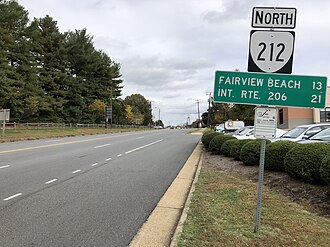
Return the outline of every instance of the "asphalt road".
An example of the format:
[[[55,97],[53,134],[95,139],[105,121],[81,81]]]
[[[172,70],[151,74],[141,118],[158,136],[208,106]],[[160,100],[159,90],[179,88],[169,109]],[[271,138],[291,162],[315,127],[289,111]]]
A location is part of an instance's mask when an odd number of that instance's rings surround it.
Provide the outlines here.
[[[81,246],[127,246],[145,221],[180,170],[200,139],[199,136],[187,135],[187,130],[159,130],[149,131],[65,138],[0,144],[0,246]]]

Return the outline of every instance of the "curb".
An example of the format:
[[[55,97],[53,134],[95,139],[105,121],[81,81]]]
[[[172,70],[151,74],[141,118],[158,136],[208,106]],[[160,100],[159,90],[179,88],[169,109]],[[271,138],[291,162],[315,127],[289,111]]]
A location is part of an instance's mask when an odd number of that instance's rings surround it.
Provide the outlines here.
[[[198,180],[200,173],[202,165],[203,157],[203,152],[201,151],[200,157],[195,175],[194,179],[191,186],[187,199],[180,218],[175,231],[173,235],[170,247],[177,247],[178,241],[183,229],[184,223],[187,217],[191,201],[193,192],[195,191],[195,185]]]
[[[164,246],[176,246],[179,235],[182,231],[183,223],[187,216],[192,193],[199,174],[202,158],[202,144],[199,142],[174,180],[150,215],[147,220],[142,226],[129,245],[131,247],[140,247],[153,246],[157,247]]]

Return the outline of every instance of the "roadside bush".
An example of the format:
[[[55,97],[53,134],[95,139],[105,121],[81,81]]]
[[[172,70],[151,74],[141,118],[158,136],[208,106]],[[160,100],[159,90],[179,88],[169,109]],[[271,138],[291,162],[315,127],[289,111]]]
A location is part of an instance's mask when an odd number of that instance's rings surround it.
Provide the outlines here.
[[[221,154],[223,154],[225,156],[230,157],[230,153],[232,145],[237,141],[236,137],[235,139],[230,139],[224,142],[221,147]]]
[[[329,186],[330,184],[330,155],[327,155],[322,161],[321,165],[320,166],[320,175],[323,181],[327,183]]]
[[[207,151],[208,150],[209,152],[209,145],[212,139],[216,136],[220,135],[220,133],[213,131],[209,133],[207,133],[207,134],[203,136],[202,141],[203,144]]]
[[[265,169],[279,171],[285,171],[284,164],[284,160],[287,153],[289,151],[294,147],[301,144],[295,142],[289,141],[279,141],[268,144],[266,147],[265,158]]]
[[[306,182],[315,183],[322,183],[323,181],[320,175],[320,166],[324,158],[330,151],[330,144],[326,143],[310,143],[298,145],[290,150],[287,154],[284,161],[285,170],[291,177],[300,179]]]
[[[255,165],[259,165],[260,155],[261,140],[259,139],[257,140],[252,140],[244,145],[241,149],[240,156],[241,161],[243,161],[244,165],[251,166]],[[266,144],[271,142],[268,140],[267,140]]]
[[[247,140],[237,140],[236,143],[235,141],[231,147],[230,152],[230,156],[234,158],[236,160],[242,160],[240,159],[241,151],[242,147],[247,143],[254,140],[249,139],[245,139]]]
[[[247,143],[254,140],[249,139],[245,139],[243,140],[238,140],[232,144],[230,152],[230,156],[234,158],[236,160],[240,160],[240,156],[241,148]]]
[[[209,149],[212,153],[213,154],[222,154],[221,151],[221,147],[225,141],[229,140],[236,139],[236,138],[232,136],[224,135],[223,134],[221,135],[215,136],[211,141],[209,145]]]

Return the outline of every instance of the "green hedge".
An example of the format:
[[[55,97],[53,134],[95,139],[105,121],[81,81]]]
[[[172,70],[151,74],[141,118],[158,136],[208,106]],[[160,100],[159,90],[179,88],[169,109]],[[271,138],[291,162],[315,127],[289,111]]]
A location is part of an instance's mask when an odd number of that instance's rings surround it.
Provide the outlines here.
[[[230,156],[234,158],[236,160],[240,160],[240,156],[241,148],[247,143],[254,140],[249,139],[245,139],[243,140],[238,140],[232,144],[230,152]]]
[[[321,165],[320,166],[320,175],[322,180],[329,185],[330,185],[330,155],[327,155],[322,161]]]
[[[290,141],[279,141],[268,144],[266,147],[265,158],[265,169],[272,170],[281,171],[285,171],[284,164],[284,160],[287,153],[289,151],[294,147],[298,145],[303,145],[298,143]]]
[[[221,151],[221,147],[225,141],[229,140],[236,139],[236,138],[232,136],[225,135],[221,134],[223,135],[218,135],[214,137],[211,141],[209,145],[209,149],[212,153],[213,154],[222,154]]]
[[[255,165],[259,165],[260,155],[261,140],[259,139],[257,140],[251,140],[251,142],[246,143],[241,149],[240,156],[240,160],[246,165],[251,166]],[[266,143],[270,143],[270,141],[268,139]]]
[[[285,157],[284,164],[286,172],[292,177],[300,179],[306,182],[317,183],[322,183],[323,181],[320,175],[320,166],[322,162],[325,157],[330,151],[330,144],[326,143],[310,143],[298,145],[290,150]]]
[[[209,132],[204,135],[203,134],[202,141],[202,142],[204,146],[206,149],[207,150],[209,151],[209,145],[212,139],[216,136],[220,135],[220,133],[213,131],[211,132]]]
[[[237,140],[236,143],[235,141],[231,147],[230,152],[230,156],[234,158],[236,160],[242,160],[240,159],[241,151],[242,147],[247,143],[254,140],[249,139],[245,139],[247,140]]]
[[[230,153],[232,145],[237,141],[236,137],[235,139],[230,139],[224,142],[221,147],[221,154],[223,154],[225,156],[230,157]]]

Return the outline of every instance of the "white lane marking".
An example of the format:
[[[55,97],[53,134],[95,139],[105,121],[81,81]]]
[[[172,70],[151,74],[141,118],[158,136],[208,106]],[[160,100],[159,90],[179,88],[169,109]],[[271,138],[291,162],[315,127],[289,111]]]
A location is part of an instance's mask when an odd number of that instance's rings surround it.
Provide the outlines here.
[[[6,168],[10,167],[10,165],[6,165],[4,166],[0,166],[0,169]]]
[[[106,161],[109,161],[113,158],[107,158]]]
[[[100,148],[105,147],[110,145],[112,144],[105,144],[103,145],[93,147],[96,148]]]
[[[7,198],[6,198],[2,200],[7,201],[22,195],[22,193],[17,193],[19,194],[16,194]]]
[[[46,143],[57,142],[62,141],[64,139],[59,139],[57,140],[53,140],[45,141]]]
[[[71,173],[74,174],[80,172],[82,170],[76,170]]]
[[[118,154],[117,157],[121,157],[122,155],[123,154]]]
[[[137,139],[142,139],[146,137],[142,136],[140,137],[135,138]]]
[[[91,165],[92,167],[98,165],[98,163],[95,163]]]
[[[157,141],[156,141],[140,147],[134,149],[126,152],[124,153],[128,154],[134,152],[149,146],[153,145],[162,141],[164,140],[162,139]]]
[[[58,180],[59,179],[53,179],[51,180],[50,180],[46,182],[45,183],[45,184],[49,184],[54,182]]]

